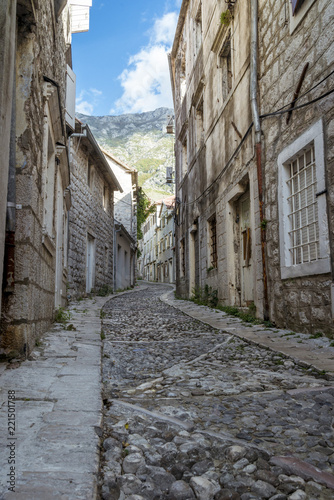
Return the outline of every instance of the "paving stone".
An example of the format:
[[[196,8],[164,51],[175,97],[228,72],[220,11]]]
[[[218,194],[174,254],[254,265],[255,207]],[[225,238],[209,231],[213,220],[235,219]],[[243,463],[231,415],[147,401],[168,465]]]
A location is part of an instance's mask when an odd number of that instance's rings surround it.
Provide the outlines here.
[[[181,480],[177,481],[175,481],[172,485],[168,496],[168,500],[188,500],[195,499],[195,495],[193,490],[189,485],[189,484]]]
[[[303,370],[295,360],[243,340],[226,331],[214,328],[182,313],[158,298],[169,286],[149,285],[139,293],[135,292],[114,298],[104,308],[106,315],[103,367],[103,382],[118,396],[111,400],[105,416],[105,435],[114,437],[129,453],[121,458],[124,473],[131,455],[138,453],[139,466],[136,472],[138,491],[131,492],[149,499],[181,495],[190,488],[196,498],[274,499],[281,500],[306,488],[305,479],[319,486],[319,497],[328,498],[332,475],[328,473],[334,456],[332,438],[332,407],[322,395],[327,393],[334,396],[333,382],[318,378],[311,370]],[[313,474],[302,475],[289,463],[273,458],[290,455],[313,467]],[[239,333],[248,328],[233,319],[230,325],[238,325]],[[107,460],[103,463],[102,474],[114,465]],[[285,474],[286,478],[280,482],[279,477]]]
[[[219,484],[202,476],[198,476],[200,477],[195,477],[191,478],[190,483],[191,488],[194,490],[196,497],[200,500],[212,500],[216,494],[220,489]]]

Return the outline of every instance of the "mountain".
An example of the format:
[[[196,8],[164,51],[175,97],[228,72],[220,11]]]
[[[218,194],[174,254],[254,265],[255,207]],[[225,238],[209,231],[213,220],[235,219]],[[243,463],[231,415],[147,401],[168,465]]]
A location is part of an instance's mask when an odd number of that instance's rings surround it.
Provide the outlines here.
[[[174,113],[173,109],[159,108],[154,111],[137,114],[127,114],[116,116],[89,116],[78,113],[77,118],[84,123],[87,123],[99,144],[113,155],[138,170],[139,184],[150,198],[154,200],[160,199],[164,196],[172,194],[174,190],[174,184],[166,184],[166,167],[174,167],[174,136],[166,133],[167,124]]]

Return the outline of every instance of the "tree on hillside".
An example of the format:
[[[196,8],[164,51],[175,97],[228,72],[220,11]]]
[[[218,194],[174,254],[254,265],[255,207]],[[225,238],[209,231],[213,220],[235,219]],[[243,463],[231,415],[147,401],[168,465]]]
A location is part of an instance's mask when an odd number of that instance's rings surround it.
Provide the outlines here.
[[[143,238],[142,226],[150,214],[154,213],[155,209],[155,204],[150,201],[150,200],[141,187],[139,187],[137,191],[137,239],[139,240]]]

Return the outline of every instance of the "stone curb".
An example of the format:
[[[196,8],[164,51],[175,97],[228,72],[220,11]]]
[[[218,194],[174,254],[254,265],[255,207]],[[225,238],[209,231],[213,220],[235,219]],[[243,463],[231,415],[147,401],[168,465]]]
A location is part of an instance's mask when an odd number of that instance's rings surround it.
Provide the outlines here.
[[[29,357],[18,366],[9,365],[9,369],[2,370],[0,377],[0,424],[3,431],[1,438],[1,450],[0,498],[4,500],[33,498],[37,500],[44,500],[48,498],[65,498],[69,500],[95,500],[98,496],[97,484],[100,465],[100,438],[103,426],[102,385],[102,342],[100,337],[101,327],[100,310],[111,297],[95,297],[80,301],[72,302],[66,310],[72,314],[69,324],[73,324],[73,329],[67,331],[63,325],[55,324],[43,336],[41,346],[36,348]],[[7,441],[7,400],[9,392],[15,390],[15,415],[17,419],[16,438],[16,461],[15,493],[8,491],[6,480],[8,469],[6,445]]]
[[[327,380],[334,380],[334,353],[321,354],[315,355],[311,348],[307,355],[312,355],[312,351],[314,358],[312,361],[303,359],[301,355],[296,356],[290,351],[298,347],[290,338],[289,341],[285,340],[284,344],[290,344],[284,347],[282,342],[276,347],[258,339],[255,340],[247,337],[246,332],[250,332],[256,336],[256,332],[252,331],[252,327],[244,327],[239,320],[222,312],[218,313],[207,306],[199,306],[189,301],[181,300],[176,300],[172,295],[176,287],[173,287],[173,290],[161,295],[160,300],[173,307],[179,310],[190,317],[237,337],[242,339],[248,343],[283,355],[289,358],[301,367],[311,369],[318,373]],[[217,324],[217,319],[222,316],[228,318],[233,318],[239,329],[245,329],[245,334],[233,332],[232,330],[222,327]],[[200,318],[189,310],[189,306],[195,310],[199,311],[202,307],[205,312],[205,319]],[[270,327],[262,331],[271,332]],[[324,365],[326,368],[326,372],[324,375]],[[273,343],[273,338],[269,341]]]

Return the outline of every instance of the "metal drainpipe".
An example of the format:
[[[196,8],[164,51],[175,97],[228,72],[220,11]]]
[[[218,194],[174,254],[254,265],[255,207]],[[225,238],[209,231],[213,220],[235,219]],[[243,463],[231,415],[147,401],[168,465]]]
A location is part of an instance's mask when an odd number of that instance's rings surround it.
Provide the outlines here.
[[[264,218],[263,199],[263,185],[262,164],[261,157],[262,153],[261,142],[261,125],[257,100],[258,80],[257,76],[258,56],[258,0],[251,0],[251,37],[250,72],[250,98],[253,120],[255,131],[255,142],[259,199],[259,205],[261,229],[261,243],[262,257],[263,275],[264,297],[263,305],[264,309],[263,315],[265,320],[269,320],[268,286],[266,267],[266,231]]]
[[[12,111],[11,122],[10,150],[9,159],[9,170],[8,177],[7,200],[6,227],[5,252],[5,262],[4,266],[5,270],[4,281],[4,291],[11,294],[14,290],[15,278],[15,241],[16,219],[16,117],[16,102],[15,104],[16,86],[15,72],[14,70],[13,89]]]
[[[83,133],[72,133],[69,137],[69,141],[68,156],[68,160],[70,165],[71,149],[71,140],[73,137],[77,137],[81,138],[83,137],[87,137],[87,130],[84,126],[83,129]]]

